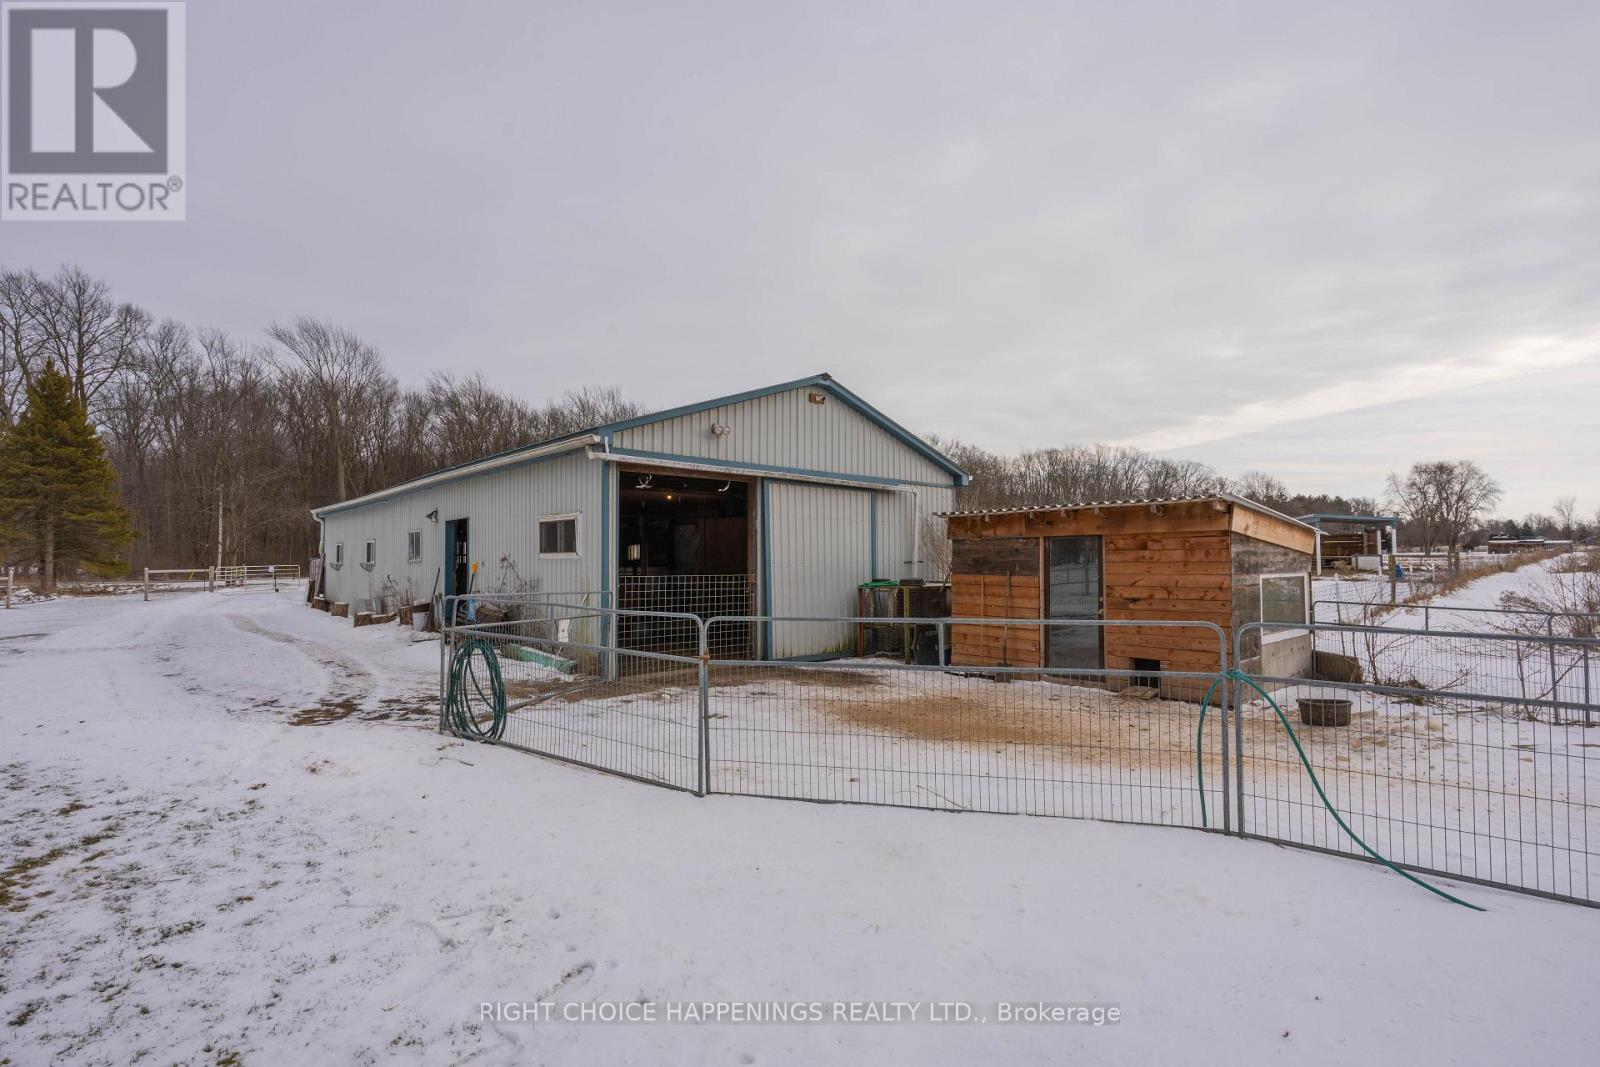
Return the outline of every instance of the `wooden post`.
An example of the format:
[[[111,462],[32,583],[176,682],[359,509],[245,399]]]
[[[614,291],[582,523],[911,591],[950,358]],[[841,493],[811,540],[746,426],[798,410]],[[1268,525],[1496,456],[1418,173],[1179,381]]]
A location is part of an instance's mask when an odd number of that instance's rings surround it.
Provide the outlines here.
[[[9,611],[12,607],[12,598],[14,583],[14,566],[8,566],[7,573],[5,600],[5,609]]]
[[[145,603],[149,601],[150,588],[149,567],[144,568],[143,597]]]
[[[208,592],[215,592],[217,568],[216,567],[208,568]]]

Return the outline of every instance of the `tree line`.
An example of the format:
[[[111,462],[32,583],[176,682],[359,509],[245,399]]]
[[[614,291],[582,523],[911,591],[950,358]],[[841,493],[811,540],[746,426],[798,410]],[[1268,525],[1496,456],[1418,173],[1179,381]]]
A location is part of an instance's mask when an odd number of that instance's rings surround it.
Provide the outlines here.
[[[418,387],[401,384],[372,344],[332,322],[305,316],[274,322],[255,340],[155,316],[115,298],[109,286],[72,265],[46,276],[30,270],[0,270],[0,434],[15,427],[51,367],[63,375],[66,390],[102,443],[131,536],[116,539],[114,557],[69,545],[63,561],[129,568],[204,565],[218,556],[218,514],[224,562],[300,561],[317,549],[310,508],[358,496],[443,467],[638,414],[642,409],[612,388],[591,387],[533,404],[496,389],[480,374],[433,373]],[[1164,459],[1130,447],[1082,444],[1001,455],[946,436],[928,438],[972,474],[972,483],[957,493],[957,507],[974,509],[1081,501],[1187,497],[1231,491],[1293,516],[1314,512],[1373,514],[1386,509],[1402,516],[1402,544],[1431,550],[1472,544],[1496,532],[1583,538],[1596,529],[1579,517],[1574,498],[1561,498],[1553,516],[1530,516],[1521,523],[1486,518],[1502,495],[1498,484],[1471,461],[1420,463],[1390,479],[1383,499],[1293,492],[1277,478],[1260,470],[1229,478],[1201,461]],[[5,562],[37,566],[45,554],[38,538],[0,515]]]
[[[218,509],[222,512],[222,554],[226,562],[300,562],[317,548],[310,508],[356,496],[456,463],[635,414],[641,410],[613,389],[589,388],[534,404],[494,388],[479,374],[432,373],[420,387],[402,386],[373,345],[337,325],[310,316],[279,321],[255,341],[154,316],[114,297],[109,285],[70,265],[47,277],[28,270],[0,270],[0,431],[12,429],[27,407],[28,393],[53,366],[66,376],[73,397],[103,441],[134,536],[119,551],[126,568],[202,565],[217,558]],[[39,545],[12,530],[6,541],[6,561],[36,568],[43,556]]]
[[[972,475],[972,484],[957,491],[957,508],[982,509],[1079,502],[1196,497],[1226,492],[1243,496],[1290,515],[1326,512],[1372,514],[1378,503],[1370,498],[1292,492],[1278,478],[1261,471],[1250,471],[1232,478],[1199,461],[1162,458],[1129,446],[1079,445],[1030,450],[1012,456],[994,453],[951,438],[934,436],[929,439]]]

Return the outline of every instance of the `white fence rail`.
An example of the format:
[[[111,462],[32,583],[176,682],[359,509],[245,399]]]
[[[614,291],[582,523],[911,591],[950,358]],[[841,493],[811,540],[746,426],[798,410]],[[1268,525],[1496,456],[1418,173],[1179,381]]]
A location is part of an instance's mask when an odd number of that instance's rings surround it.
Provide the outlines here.
[[[276,587],[279,583],[292,584],[300,579],[300,568],[296,563],[284,565],[238,565],[215,568],[215,579],[218,585],[231,586],[250,584],[272,584]]]
[[[237,587],[248,585],[271,585],[274,590],[297,583],[302,575],[298,564],[279,565],[241,565],[220,567],[156,569],[144,569],[143,596],[147,602],[152,593],[173,592],[214,591],[218,588]]]

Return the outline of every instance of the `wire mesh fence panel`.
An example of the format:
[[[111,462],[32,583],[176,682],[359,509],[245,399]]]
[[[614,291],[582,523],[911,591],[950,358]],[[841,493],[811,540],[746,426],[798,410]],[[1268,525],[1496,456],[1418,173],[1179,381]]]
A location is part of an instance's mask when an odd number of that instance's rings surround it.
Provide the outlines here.
[[[1590,724],[1597,722],[1595,702],[1600,695],[1600,658],[1595,657],[1595,641],[1540,633],[1427,630],[1391,626],[1320,624],[1310,628],[1317,660],[1310,675],[1416,691],[1417,697],[1448,707],[1454,706],[1452,693],[1472,694],[1462,705],[1470,708],[1497,701],[1532,718],[1564,717]]]
[[[1346,625],[1377,625],[1393,628],[1487,632],[1541,636],[1600,638],[1600,613],[1559,611],[1520,607],[1473,607],[1424,603],[1391,605],[1385,602],[1319,599],[1313,602],[1313,621]]]
[[[908,663],[883,658],[806,661],[731,661],[712,658],[707,696],[708,778],[711,792],[958,810],[1080,817],[1189,826],[1223,825],[1224,761],[1220,692],[1211,692],[1212,713],[1202,728],[1200,703],[1217,679],[1217,671],[1178,672]],[[759,623],[789,648],[830,639],[842,624],[857,626],[869,620],[743,619],[709,621],[707,638],[715,642],[718,628]],[[1030,620],[976,620],[970,624],[1002,641],[1024,628],[1075,627],[1100,631],[1110,624]],[[1205,638],[1220,659],[1221,630],[1179,622],[1173,629]],[[949,620],[915,620],[935,627],[948,660]],[[1201,766],[1210,818],[1202,816]]]
[[[478,602],[469,622],[446,629],[441,666],[441,728],[672,788],[802,800],[1073,817],[1221,829],[1351,856],[1378,854],[1405,867],[1600,905],[1600,790],[1600,710],[1593,700],[1600,650],[1594,640],[1354,626],[1245,624],[1235,631],[1231,651],[1221,628],[1198,622],[1005,619],[917,619],[935,635],[932,655],[783,660],[728,657],[697,650],[738,647],[721,629],[796,648],[837,643],[838,634],[879,620],[866,618],[789,619],[746,615],[728,619],[613,609],[600,594],[538,595]],[[693,654],[627,648],[622,641],[630,625],[665,627],[687,627]]]
[[[513,747],[672,788],[696,791],[701,787],[699,658],[618,648],[610,639],[623,612],[530,596],[521,602],[522,618],[447,628],[441,666],[441,726],[448,731]]]
[[[1410,632],[1356,627],[1313,627],[1314,663],[1300,676],[1254,672],[1251,677],[1270,693],[1295,733],[1293,739],[1266,698],[1248,689],[1234,712],[1242,829],[1249,834],[1356,856],[1365,854],[1329,811],[1330,805],[1363,841],[1390,860],[1403,866],[1590,902],[1600,902],[1600,765],[1600,737],[1589,727],[1599,710],[1567,679],[1523,688],[1514,665],[1545,658],[1549,642],[1506,636]],[[1237,654],[1243,657],[1253,635],[1302,632],[1251,623],[1236,634]],[[1558,645],[1563,662],[1596,659],[1592,641]],[[1329,645],[1355,652],[1328,654]]]
[[[625,648],[693,655],[699,653],[700,626],[697,621],[719,616],[747,616],[755,610],[755,579],[753,575],[734,574],[730,575],[626,575],[619,578],[618,606],[631,614],[620,617],[618,643]],[[755,629],[749,625],[722,627],[715,636],[710,652],[719,658],[749,658],[755,654]]]

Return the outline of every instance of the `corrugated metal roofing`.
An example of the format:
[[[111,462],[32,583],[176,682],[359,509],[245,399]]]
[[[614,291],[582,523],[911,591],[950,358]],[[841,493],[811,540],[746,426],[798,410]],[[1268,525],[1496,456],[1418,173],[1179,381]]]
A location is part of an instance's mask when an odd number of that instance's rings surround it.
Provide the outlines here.
[[[936,517],[972,517],[1105,508],[1144,507],[1218,502],[1227,501],[1308,529],[1314,529],[1310,525],[1252,500],[1231,493],[1219,493],[1202,496],[1089,501],[995,508],[959,510],[937,513]]]

